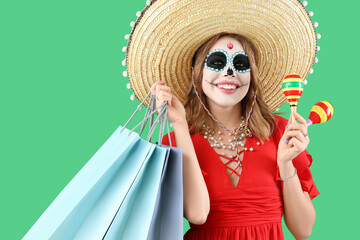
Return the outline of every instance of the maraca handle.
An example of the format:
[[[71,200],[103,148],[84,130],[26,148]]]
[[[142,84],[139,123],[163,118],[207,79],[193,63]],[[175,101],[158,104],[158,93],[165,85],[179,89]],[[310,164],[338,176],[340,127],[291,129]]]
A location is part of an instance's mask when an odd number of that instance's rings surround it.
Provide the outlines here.
[[[289,107],[291,108],[291,113],[293,113],[297,111],[297,106],[296,105],[294,106]],[[291,123],[296,123],[296,119],[294,115],[291,115]]]

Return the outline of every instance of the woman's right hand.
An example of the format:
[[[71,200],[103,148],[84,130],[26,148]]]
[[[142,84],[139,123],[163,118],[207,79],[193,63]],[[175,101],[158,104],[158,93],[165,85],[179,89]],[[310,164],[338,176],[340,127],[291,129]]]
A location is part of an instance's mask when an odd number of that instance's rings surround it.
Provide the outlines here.
[[[153,95],[155,95],[157,99],[156,100],[156,108],[166,101],[167,103],[168,101],[168,110],[167,117],[170,122],[174,125],[175,124],[185,124],[187,125],[185,108],[184,107],[180,101],[171,93],[171,88],[165,85],[165,81],[158,81],[154,83],[150,89]]]

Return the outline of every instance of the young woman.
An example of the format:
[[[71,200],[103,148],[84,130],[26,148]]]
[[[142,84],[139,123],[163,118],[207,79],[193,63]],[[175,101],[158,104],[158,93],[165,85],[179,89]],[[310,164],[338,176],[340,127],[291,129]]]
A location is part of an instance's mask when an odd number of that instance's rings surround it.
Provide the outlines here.
[[[172,124],[174,130],[171,134],[173,144],[183,150],[184,216],[190,223],[191,229],[185,234],[184,239],[283,239],[281,220],[283,214],[287,226],[296,239],[304,239],[310,236],[315,219],[315,210],[311,200],[319,193],[314,185],[309,167],[313,160],[306,150],[309,143],[309,138],[305,119],[297,113],[293,114],[299,123],[291,123],[287,120],[272,113],[263,96],[264,83],[260,83],[255,58],[254,46],[244,37],[236,34],[220,33],[207,40],[196,52],[192,66],[192,90],[188,95],[184,105],[173,95],[172,90],[164,81],[156,81],[150,89],[156,97],[158,106],[167,100],[168,104],[168,119]],[[167,136],[163,136],[163,143],[168,144]]]
[[[312,159],[306,150],[309,140],[306,122],[298,113],[291,114],[297,121],[289,121],[273,112],[286,102],[282,87],[283,78],[290,73],[296,73],[304,79],[312,70],[313,63],[317,62],[316,53],[318,49],[317,40],[320,36],[316,33],[310,17],[312,13],[306,10],[303,3],[297,0],[171,0],[147,1],[148,6],[137,14],[138,18],[133,26],[126,49],[126,60],[122,63],[128,67],[123,76],[130,78],[128,86],[134,93],[130,98],[142,101],[151,89],[157,100],[157,106],[168,101],[168,117],[174,129],[171,135],[173,145],[183,150],[184,216],[189,220],[191,228],[185,235],[184,239],[269,239],[274,240],[283,239],[281,220],[283,215],[287,226],[296,239],[305,239],[311,234],[315,219],[315,211],[311,200],[319,193],[313,181],[310,169]],[[168,137],[164,136],[163,143],[169,144]]]

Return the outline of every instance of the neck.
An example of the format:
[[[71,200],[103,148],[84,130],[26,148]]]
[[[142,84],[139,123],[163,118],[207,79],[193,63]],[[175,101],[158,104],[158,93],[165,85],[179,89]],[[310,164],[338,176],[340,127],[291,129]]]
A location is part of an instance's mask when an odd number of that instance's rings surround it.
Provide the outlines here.
[[[226,128],[229,130],[233,130],[239,127],[242,121],[241,114],[241,102],[237,104],[234,106],[227,106],[229,107],[220,106],[210,101],[209,102],[209,109],[211,113],[215,118],[218,121]],[[220,126],[217,128],[221,128]]]

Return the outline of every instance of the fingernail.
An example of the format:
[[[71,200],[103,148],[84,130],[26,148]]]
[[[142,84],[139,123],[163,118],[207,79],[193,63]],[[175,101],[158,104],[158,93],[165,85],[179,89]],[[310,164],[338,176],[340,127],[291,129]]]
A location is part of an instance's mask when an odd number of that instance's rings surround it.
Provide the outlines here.
[[[284,142],[287,143],[291,140],[289,139],[284,139]]]

